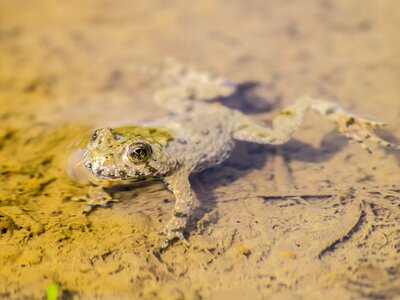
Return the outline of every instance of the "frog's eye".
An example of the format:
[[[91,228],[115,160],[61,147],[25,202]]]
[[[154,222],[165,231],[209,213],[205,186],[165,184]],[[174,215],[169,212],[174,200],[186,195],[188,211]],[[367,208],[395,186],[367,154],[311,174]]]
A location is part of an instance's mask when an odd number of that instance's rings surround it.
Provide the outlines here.
[[[135,162],[143,162],[149,159],[150,156],[152,151],[150,145],[143,143],[134,143],[134,144],[129,145],[127,150],[129,158]]]

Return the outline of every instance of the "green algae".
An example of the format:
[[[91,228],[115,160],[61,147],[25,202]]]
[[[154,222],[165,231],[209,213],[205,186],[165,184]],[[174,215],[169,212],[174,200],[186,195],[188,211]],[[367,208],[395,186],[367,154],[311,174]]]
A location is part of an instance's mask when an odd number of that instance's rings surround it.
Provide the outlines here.
[[[126,127],[114,128],[114,131],[118,134],[132,138],[138,138],[142,140],[146,141],[151,144],[166,144],[173,141],[173,134],[169,131],[164,129],[158,128],[145,127],[137,126],[129,126],[131,127]]]
[[[49,285],[47,289],[47,299],[50,300],[57,300],[59,295],[59,288],[57,284],[53,283]]]

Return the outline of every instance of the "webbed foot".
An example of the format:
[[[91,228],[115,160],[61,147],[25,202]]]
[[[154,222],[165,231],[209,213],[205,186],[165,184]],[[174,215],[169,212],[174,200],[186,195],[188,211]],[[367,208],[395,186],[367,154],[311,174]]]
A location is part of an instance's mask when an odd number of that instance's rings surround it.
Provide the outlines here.
[[[84,214],[88,214],[94,210],[98,207],[101,207],[106,208],[110,207],[111,203],[119,202],[119,200],[113,198],[100,187],[90,187],[89,190],[88,195],[85,195],[73,197],[70,200],[82,202],[80,201],[85,201],[87,205],[86,206],[83,210],[82,213]]]
[[[190,246],[190,244],[183,234],[183,229],[179,228],[178,229],[174,229],[168,228],[168,225],[159,233],[166,236],[161,242],[160,249],[161,252],[165,251],[170,245],[176,241],[180,241],[186,248]]]
[[[375,129],[380,128],[386,126],[386,123],[374,121],[350,115],[344,114],[339,114],[336,118],[336,122],[338,126],[340,132],[348,138],[358,143],[364,149],[371,154],[372,152],[366,142],[369,141],[373,142],[385,147],[400,149],[400,147],[388,142],[381,138],[375,133]]]

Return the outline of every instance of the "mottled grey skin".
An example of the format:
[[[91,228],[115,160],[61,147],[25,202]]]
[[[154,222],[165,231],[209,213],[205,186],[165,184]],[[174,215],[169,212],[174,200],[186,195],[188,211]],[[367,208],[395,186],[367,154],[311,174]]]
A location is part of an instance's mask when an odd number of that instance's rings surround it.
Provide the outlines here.
[[[307,111],[311,109],[326,117],[337,124],[340,132],[349,138],[358,142],[363,148],[370,151],[365,142],[368,140],[389,147],[393,145],[381,139],[372,130],[385,124],[357,117],[346,112],[334,103],[322,100],[305,97],[299,99],[292,105],[282,111],[274,120],[271,128],[256,122],[238,111],[229,109],[211,100],[220,97],[228,96],[235,91],[235,86],[221,78],[183,66],[173,62],[163,73],[164,87],[155,94],[155,101],[164,106],[175,115],[137,127],[107,128],[97,130],[84,154],[83,163],[86,169],[96,176],[107,180],[129,181],[154,180],[162,181],[175,195],[176,201],[173,213],[165,228],[166,238],[164,246],[168,246],[169,242],[177,237],[183,239],[183,232],[194,205],[189,179],[190,174],[201,171],[207,168],[220,163],[228,157],[237,140],[268,144],[282,144],[289,140],[292,134],[302,122]],[[87,212],[94,206],[107,204],[112,199],[101,190],[97,189],[91,196]]]

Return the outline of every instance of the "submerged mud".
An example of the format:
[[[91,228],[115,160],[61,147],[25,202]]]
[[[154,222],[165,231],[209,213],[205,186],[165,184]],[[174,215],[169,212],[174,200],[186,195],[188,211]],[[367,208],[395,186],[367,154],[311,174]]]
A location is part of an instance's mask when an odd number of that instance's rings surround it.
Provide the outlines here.
[[[69,155],[86,144],[94,128],[105,126],[129,126],[167,114],[151,101],[156,76],[141,72],[141,67],[158,62],[166,55],[172,55],[185,62],[223,74],[241,84],[237,95],[223,101],[225,105],[240,109],[260,120],[270,120],[276,110],[305,94],[323,97],[337,102],[350,111],[390,123],[380,134],[390,141],[399,143],[400,131],[400,45],[398,35],[400,6],[394,2],[356,1],[235,1],[169,2],[109,1],[61,3],[43,0],[33,3],[22,1],[3,1],[0,6],[0,298],[44,298],[49,287],[57,286],[59,295],[67,299],[133,299],[229,299],[360,298],[393,298],[400,295],[400,152],[376,147],[372,156],[340,136],[329,122],[311,114],[292,141],[280,147],[238,143],[229,161],[191,178],[198,199],[197,208],[188,229],[189,247],[178,242],[165,252],[159,252],[160,232],[172,212],[174,197],[160,184],[116,187],[109,191],[120,201],[108,209],[98,209],[88,215],[82,214],[85,204],[71,199],[87,193],[87,186],[69,180],[66,172]]]

